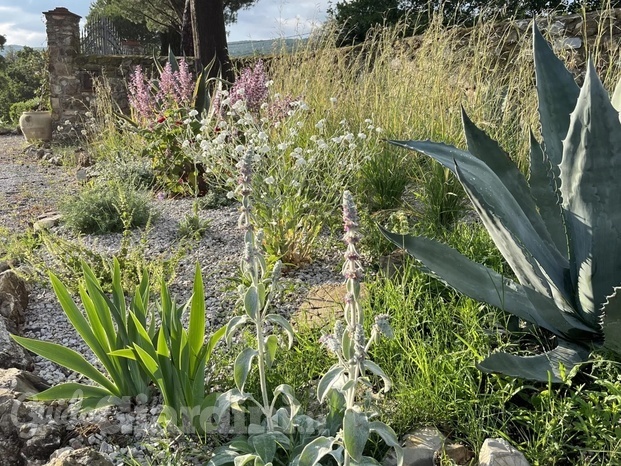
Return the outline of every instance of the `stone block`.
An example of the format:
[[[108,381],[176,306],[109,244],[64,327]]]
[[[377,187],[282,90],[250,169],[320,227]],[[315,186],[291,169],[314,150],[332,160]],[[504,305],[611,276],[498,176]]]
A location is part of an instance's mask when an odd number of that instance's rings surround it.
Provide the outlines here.
[[[486,439],[484,442],[479,454],[479,466],[530,466],[523,454],[505,440],[500,438],[496,438],[494,439]]]

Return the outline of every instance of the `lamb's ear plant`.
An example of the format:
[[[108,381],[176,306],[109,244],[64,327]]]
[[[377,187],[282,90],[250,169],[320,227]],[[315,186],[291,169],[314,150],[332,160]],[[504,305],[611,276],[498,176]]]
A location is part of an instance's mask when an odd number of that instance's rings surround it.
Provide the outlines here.
[[[159,319],[161,323],[159,329],[154,328],[153,318],[148,328],[133,311],[129,309],[129,317],[133,322],[137,331],[137,337],[126,348],[112,352],[112,356],[127,358],[132,361],[137,361],[144,372],[148,373],[152,381],[157,385],[164,399],[164,407],[159,420],[162,424],[172,423],[183,429],[203,433],[211,429],[211,413],[217,394],[213,393],[206,395],[205,380],[205,369],[215,346],[224,334],[225,327],[218,329],[205,341],[205,307],[204,288],[200,266],[197,263],[194,277],[193,294],[184,307],[178,306],[171,297],[166,283],[162,279],[160,291]],[[182,321],[184,312],[189,313],[188,328],[184,328]]]
[[[244,314],[231,318],[226,327],[225,339],[229,344],[234,336],[244,325],[251,327],[255,337],[256,347],[246,347],[239,354],[234,362],[233,373],[236,387],[220,395],[216,404],[215,415],[217,421],[222,423],[230,407],[239,408],[245,402],[251,411],[250,424],[244,426],[246,433],[236,438],[228,444],[218,449],[208,464],[212,466],[227,464],[240,465],[250,463],[255,465],[290,464],[290,460],[305,443],[308,436],[318,430],[320,423],[305,415],[299,414],[300,404],[296,398],[292,387],[286,384],[278,385],[270,395],[267,384],[267,372],[274,364],[279,345],[278,335],[266,332],[266,325],[283,330],[290,349],[294,339],[294,333],[289,321],[279,314],[270,312],[270,301],[278,291],[281,266],[279,260],[274,266],[272,272],[268,273],[261,245],[261,233],[254,230],[251,199],[251,185],[253,150],[247,150],[238,164],[240,174],[237,192],[242,202],[239,226],[244,232],[244,253],[241,263],[244,284],[240,286],[240,299]],[[257,366],[260,389],[259,399],[245,390],[246,381],[255,361]],[[285,402],[288,408],[276,406],[279,400]]]
[[[53,362],[76,372],[93,381],[96,385],[86,385],[72,382],[60,384],[33,396],[33,399],[42,401],[49,400],[80,398],[84,409],[99,407],[113,403],[123,397],[149,396],[149,374],[135,361],[113,354],[114,351],[125,348],[141,338],[139,329],[144,329],[144,337],[150,339],[155,335],[153,326],[147,324],[153,321],[148,305],[150,297],[149,276],[145,272],[129,305],[127,305],[121,282],[121,274],[119,262],[115,259],[113,264],[112,283],[112,292],[110,298],[103,290],[98,280],[89,266],[83,262],[82,266],[84,281],[80,284],[79,291],[85,313],[83,314],[71,297],[66,287],[52,272],[50,278],[55,293],[67,317],[80,336],[89,347],[105,369],[108,375],[102,373],[77,352],[58,344],[12,335],[13,339],[25,348]],[[133,316],[130,320],[128,314]]]
[[[371,433],[379,435],[389,447],[394,448],[398,466],[403,465],[403,452],[395,433],[391,428],[381,421],[373,420],[373,413],[368,412],[360,403],[357,395],[363,390],[370,390],[372,384],[366,373],[382,379],[384,386],[383,391],[388,391],[391,386],[390,380],[383,370],[369,358],[368,352],[372,344],[378,342],[381,336],[392,337],[393,333],[386,314],[376,316],[369,340],[366,339],[364,328],[364,312],[359,299],[362,270],[356,246],[361,237],[358,232],[359,220],[351,192],[345,191],[343,197],[343,217],[345,229],[344,241],[347,245],[343,274],[346,279],[347,291],[344,310],[345,324],[337,320],[333,334],[322,336],[322,344],[338,358],[338,362],[333,365],[320,380],[317,390],[318,401],[339,402],[344,413],[342,420],[342,428],[336,435],[319,437],[310,442],[292,464],[299,466],[313,466],[329,455],[339,464],[348,465],[380,465],[375,459],[364,455],[364,450]]]
[[[597,75],[593,63],[589,61],[581,90],[534,25],[533,30],[535,70],[543,144],[531,136],[530,175],[528,181],[505,152],[463,113],[463,121],[468,151],[430,141],[390,141],[395,144],[430,156],[456,174],[490,235],[516,275],[518,283],[474,262],[447,246],[423,237],[405,236],[384,232],[391,241],[404,248],[421,262],[426,270],[435,274],[462,293],[500,308],[555,335],[556,348],[535,356],[519,356],[500,352],[492,354],[478,365],[481,370],[536,380],[560,382],[566,374],[588,359],[591,350],[603,347],[621,355],[621,303],[619,290],[621,286],[621,205],[619,194],[618,174],[621,167],[621,124],[619,120],[620,92],[616,92],[612,102]]]

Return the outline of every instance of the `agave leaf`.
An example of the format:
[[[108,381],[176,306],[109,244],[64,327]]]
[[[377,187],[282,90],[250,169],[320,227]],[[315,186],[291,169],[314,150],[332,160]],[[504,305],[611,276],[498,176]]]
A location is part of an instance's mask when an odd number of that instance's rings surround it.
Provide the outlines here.
[[[560,182],[555,176],[547,156],[531,131],[530,134],[530,152],[529,175],[529,183],[532,195],[537,205],[540,214],[557,249],[563,256],[566,260],[568,257],[568,250],[567,237],[563,219],[559,186]]]
[[[621,80],[620,78],[616,85],[614,90],[613,95],[611,98],[611,103],[617,112],[621,112]]]
[[[621,126],[618,113],[611,104],[606,91],[601,83],[591,62],[589,62],[586,78],[576,105],[564,145],[563,159],[561,165],[561,189],[563,197],[563,207],[568,211],[567,226],[570,243],[571,270],[573,282],[578,281],[578,292],[584,318],[595,325],[599,325],[601,308],[613,288],[621,282],[621,204],[619,200],[619,188],[618,175],[621,169]]]
[[[482,206],[491,211],[497,219],[482,218],[495,243],[509,263],[522,284],[531,286],[542,293],[551,295],[547,283],[539,270],[539,264],[546,269],[548,275],[554,280],[555,286],[563,287],[563,271],[566,267],[566,260],[552,245],[542,240],[515,199],[502,182],[486,164],[469,153],[449,145],[427,141],[389,141],[394,144],[420,152],[433,158],[457,174],[464,187],[469,186],[471,193],[476,191],[476,197],[471,196],[471,200],[480,204],[476,211],[481,215],[487,215]],[[505,225],[497,225],[493,222],[500,218]],[[506,237],[508,233],[515,237],[509,242]]]
[[[560,339],[556,348],[543,354],[534,356],[519,356],[506,353],[494,353],[477,365],[481,371],[493,373],[502,373],[509,376],[544,382],[548,382],[548,373],[550,373],[552,382],[559,383],[563,381],[562,372],[568,373],[577,365],[587,361],[589,354],[589,350],[580,345]],[[562,363],[563,368],[559,367]]]
[[[530,187],[522,173],[504,150],[498,144],[472,122],[462,107],[462,119],[469,152],[487,165],[513,197],[532,225],[539,237],[556,248],[556,244],[553,240],[538,210],[533,198]],[[560,220],[561,211],[557,207],[556,216]]]
[[[562,141],[566,136],[569,126],[569,116],[576,104],[579,93],[579,89],[572,75],[566,68],[564,64],[555,54],[534,23],[533,28],[533,42],[535,69],[540,119],[545,151],[552,165],[553,172],[558,176],[558,167],[561,162],[563,152]]]
[[[398,235],[382,229],[382,233],[397,246],[401,247],[418,260],[430,271],[458,291],[472,298],[497,307],[524,320],[535,324],[561,336],[568,336],[578,332],[583,336],[585,332],[593,332],[593,330],[581,324],[578,320],[562,314],[553,300],[544,295],[534,292],[532,301],[528,289],[504,277],[493,270],[469,259],[450,247],[431,239],[422,237]]]
[[[562,289],[564,278],[565,263],[557,250],[555,255],[540,239],[532,226],[524,215],[513,197],[504,195],[502,185],[496,184],[497,178],[490,177],[484,185],[477,178],[473,177],[456,164],[455,168],[458,178],[472,202],[475,209],[496,245],[522,284],[533,288],[539,292],[548,296],[552,296],[550,284]],[[552,279],[552,283],[545,279],[547,274]],[[547,271],[546,276],[542,273],[541,268]]]
[[[607,300],[602,310],[602,326],[604,337],[604,346],[610,350],[616,352],[617,354],[621,354],[621,292],[620,294],[621,287],[616,287],[612,295],[608,296]]]

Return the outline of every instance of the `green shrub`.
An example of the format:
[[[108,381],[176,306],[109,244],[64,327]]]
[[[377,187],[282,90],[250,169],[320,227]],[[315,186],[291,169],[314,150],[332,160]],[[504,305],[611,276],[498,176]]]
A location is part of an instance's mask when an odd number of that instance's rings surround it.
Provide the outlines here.
[[[149,197],[147,193],[141,192],[132,187],[120,182],[109,181],[101,183],[97,183],[86,188],[77,196],[61,205],[61,209],[66,225],[79,232],[88,234],[93,233],[98,234],[112,232],[121,232],[126,229],[145,226],[152,214],[149,204]]]
[[[39,109],[41,105],[41,98],[37,97],[24,101],[14,103],[10,106],[9,115],[11,121],[17,122],[23,112],[32,111]]]

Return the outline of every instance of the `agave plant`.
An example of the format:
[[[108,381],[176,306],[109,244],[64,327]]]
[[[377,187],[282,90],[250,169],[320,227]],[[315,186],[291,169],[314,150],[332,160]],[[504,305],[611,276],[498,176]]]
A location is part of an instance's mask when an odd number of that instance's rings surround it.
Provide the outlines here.
[[[531,133],[530,172],[528,181],[499,145],[474,125],[464,111],[463,121],[468,151],[429,141],[390,141],[394,144],[428,155],[452,171],[459,179],[484,225],[515,274],[518,282],[509,279],[442,244],[422,237],[405,236],[384,232],[391,241],[403,247],[433,273],[457,290],[473,298],[490,304],[553,333],[557,343],[553,350],[534,356],[520,356],[498,352],[491,355],[478,365],[481,370],[541,381],[561,381],[564,372],[587,360],[592,350],[602,347],[621,355],[621,225],[621,192],[617,176],[621,167],[621,127],[618,110],[621,106],[621,86],[617,85],[612,101],[596,74],[593,64],[589,61],[583,86],[579,88],[571,74],[553,52],[535,25],[533,29],[535,69],[543,143],[539,143]]]

